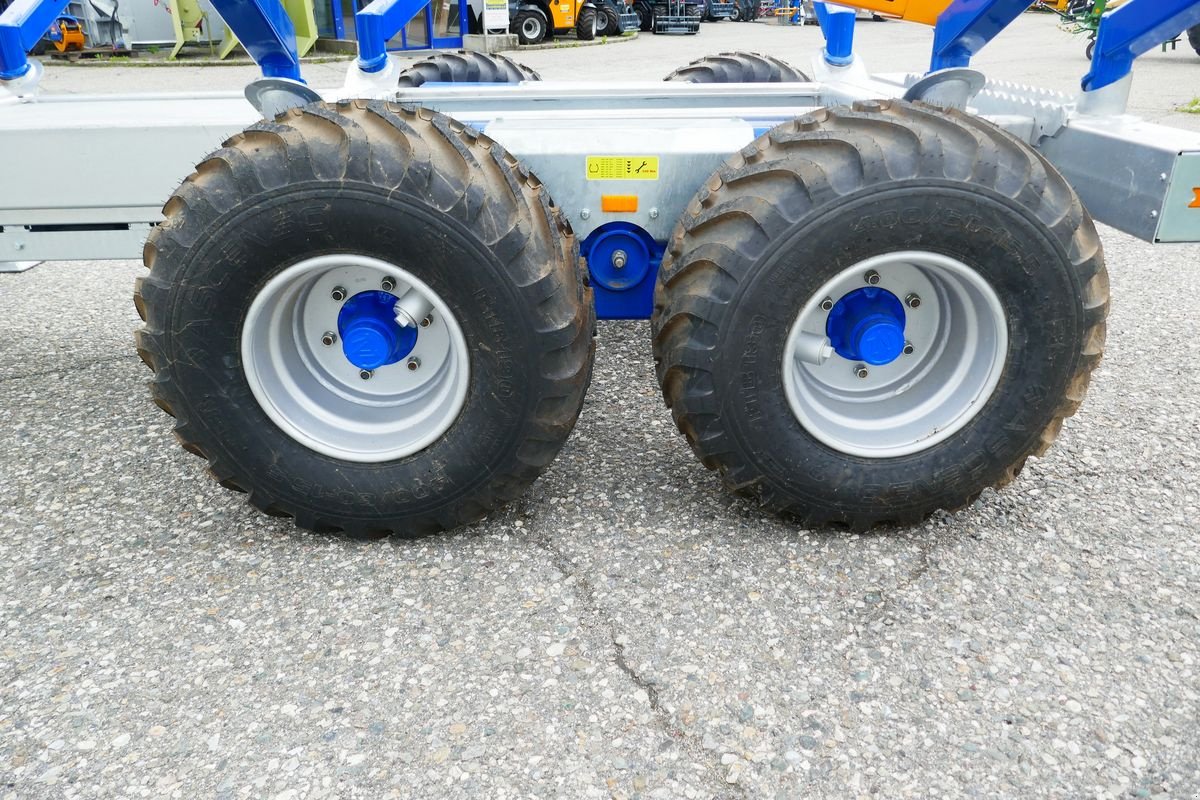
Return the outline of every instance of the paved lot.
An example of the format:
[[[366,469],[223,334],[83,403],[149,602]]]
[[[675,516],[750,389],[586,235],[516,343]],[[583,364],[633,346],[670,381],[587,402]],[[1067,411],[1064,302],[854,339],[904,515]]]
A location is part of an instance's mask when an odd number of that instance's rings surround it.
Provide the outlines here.
[[[652,376],[646,324],[602,323],[596,374],[582,419],[558,461],[520,502],[457,534],[363,545],[305,533],[256,513],[207,478],[199,461],[179,450],[143,385],[148,374],[132,352],[134,262],[50,264],[0,283],[0,711],[0,798],[137,797],[1085,797],[1200,797],[1200,521],[1200,288],[1197,247],[1154,248],[1105,230],[1114,301],[1106,357],[1084,407],[1046,458],[1032,461],[1015,484],[955,516],[866,535],[797,529],[727,497],[675,433]],[[720,23],[691,39],[645,36],[631,43],[521,54],[548,78],[654,78],[704,52],[750,47],[799,61],[817,45],[816,30]],[[1081,44],[1042,18],[1029,18],[979,60],[995,76],[1069,89],[1085,68]],[[246,69],[50,69],[47,84],[59,91],[240,87]],[[1200,90],[1200,58],[1182,50],[1148,57],[1135,85],[1135,105],[1152,117],[1194,127],[1198,118],[1170,112]],[[875,65],[920,69],[929,32],[892,23],[860,26],[860,39]],[[340,81],[341,65],[320,65],[316,83]]]

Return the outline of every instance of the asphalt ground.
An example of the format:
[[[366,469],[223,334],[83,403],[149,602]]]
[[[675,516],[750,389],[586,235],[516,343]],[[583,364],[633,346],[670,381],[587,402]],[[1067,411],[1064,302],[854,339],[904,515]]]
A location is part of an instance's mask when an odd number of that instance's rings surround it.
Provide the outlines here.
[[[172,439],[169,419],[151,404],[132,342],[134,262],[51,263],[0,281],[0,798],[695,797],[1170,797],[1200,797],[1200,476],[1200,297],[1197,246],[1152,247],[1103,229],[1113,297],[1107,352],[1085,404],[1044,459],[1032,459],[1016,483],[955,515],[938,515],[919,527],[862,534],[807,530],[769,518],[725,493],[677,435],[654,382],[646,323],[601,323],[595,375],[581,420],[559,458],[523,498],[477,524],[444,536],[363,544],[295,530],[288,521],[263,517],[214,482]],[[818,43],[816,30],[726,23],[704,25],[701,35],[520,54],[548,79],[654,78],[705,52],[754,48],[802,63]],[[1082,42],[1029,15],[977,61],[990,75],[1069,90],[1085,69]],[[157,69],[51,67],[45,85],[55,91],[237,88],[251,73],[243,68]],[[1200,91],[1200,58],[1185,49],[1145,57],[1132,102],[1145,115],[1193,128],[1198,118],[1171,111]],[[860,25],[862,51],[878,69],[921,69],[929,32],[896,23]],[[343,65],[316,65],[314,84],[339,83]]]

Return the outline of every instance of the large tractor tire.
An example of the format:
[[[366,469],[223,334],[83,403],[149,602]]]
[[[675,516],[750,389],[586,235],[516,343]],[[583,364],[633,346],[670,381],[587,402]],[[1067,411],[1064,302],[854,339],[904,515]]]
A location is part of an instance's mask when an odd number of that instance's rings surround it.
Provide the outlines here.
[[[549,31],[547,19],[540,11],[527,10],[517,13],[510,25],[510,30],[518,36],[519,43],[523,45],[538,44],[547,38]]]
[[[367,537],[430,532],[469,523],[522,493],[554,457],[573,428],[590,377],[594,313],[570,228],[539,183],[520,163],[488,138],[433,111],[376,101],[308,105],[250,127],[200,164],[164,207],[165,221],[151,233],[144,252],[149,275],[139,280],[134,301],[146,325],[137,334],[138,351],[154,373],[151,389],[155,402],[175,418],[175,434],[186,449],[206,459],[213,476],[226,487],[248,492],[250,503],[268,514],[290,516],[303,528]]]
[[[510,84],[525,81],[541,81],[540,75],[534,70],[500,54],[485,54],[462,50],[455,53],[437,53],[410,66],[399,75],[398,82],[399,87],[417,87],[427,82],[457,83],[461,82]]]
[[[606,3],[600,8],[598,17],[599,33],[605,37],[621,35],[620,17],[616,9]]]
[[[585,6],[580,10],[575,27],[577,39],[581,41],[590,41],[594,40],[597,34],[599,26],[599,20],[597,10],[594,6]]]
[[[659,274],[652,327],[658,379],[678,427],[704,465],[719,472],[729,489],[758,500],[765,509],[812,524],[841,523],[860,530],[882,523],[913,524],[938,509],[954,510],[969,504],[985,489],[1012,482],[1029,456],[1043,454],[1080,403],[1104,345],[1109,284],[1095,227],[1069,184],[1037,152],[997,127],[962,113],[890,100],[821,110],[778,126],[726,161],[693,198],[675,231]]]
[[[1187,36],[1189,43],[1195,52],[1200,56],[1200,25],[1191,27],[1187,31]]]
[[[701,83],[755,83],[778,82],[806,82],[810,80],[803,72],[772,56],[746,52],[728,52],[699,59],[670,73],[664,80],[671,81]]]
[[[642,32],[653,32],[655,23],[655,14],[652,6],[646,2],[636,2],[634,6],[634,10],[639,19],[639,30]]]

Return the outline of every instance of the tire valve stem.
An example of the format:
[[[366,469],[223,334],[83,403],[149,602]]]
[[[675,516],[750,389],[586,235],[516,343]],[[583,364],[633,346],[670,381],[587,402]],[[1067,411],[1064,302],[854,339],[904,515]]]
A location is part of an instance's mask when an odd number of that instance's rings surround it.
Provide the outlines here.
[[[389,276],[382,279],[381,283],[381,287],[383,291],[390,292],[395,288],[396,284],[395,279]]]
[[[373,377],[374,371],[366,369],[362,369],[359,374],[360,378],[365,381],[369,380]]]
[[[905,305],[911,309],[917,309],[921,304],[921,299],[916,293],[909,293],[905,299]]]
[[[826,297],[821,301],[820,306],[821,310],[827,311],[831,310],[834,304],[831,297]]]
[[[329,347],[336,343],[337,337],[335,333],[327,331],[321,336],[321,342],[324,346]]]
[[[421,363],[419,358],[413,357],[408,360],[407,364],[407,368],[411,371],[415,371],[419,368]]]
[[[911,355],[914,351],[914,347],[911,342],[906,341],[903,347],[902,352],[906,355]]]
[[[867,284],[873,286],[880,283],[880,276],[878,272],[874,270],[870,270],[864,275],[864,279]]]
[[[347,292],[345,288],[340,286],[335,286],[331,292],[331,298],[336,302],[341,302],[345,300],[347,296]]]
[[[863,379],[867,378],[869,374],[868,369],[866,365],[861,363],[856,365],[854,369],[854,373],[858,378]]]

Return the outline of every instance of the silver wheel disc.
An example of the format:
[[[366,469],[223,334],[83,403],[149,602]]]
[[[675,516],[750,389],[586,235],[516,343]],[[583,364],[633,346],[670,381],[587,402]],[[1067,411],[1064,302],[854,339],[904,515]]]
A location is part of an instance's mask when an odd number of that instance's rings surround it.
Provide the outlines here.
[[[289,436],[314,451],[349,462],[375,463],[404,458],[434,443],[453,423],[465,405],[469,375],[469,358],[464,334],[445,302],[425,283],[405,270],[387,262],[360,255],[327,255],[304,260],[273,277],[257,294],[244,320],[241,338],[242,367],[250,389],[267,416]],[[328,344],[328,333],[336,334],[343,303],[363,292],[377,292],[383,287],[398,298],[410,297],[432,310],[418,327],[413,350],[398,361],[365,372],[349,360],[338,337]],[[346,298],[335,299],[340,290]]]
[[[782,367],[784,389],[791,410],[807,432],[826,445],[846,454],[871,458],[900,457],[932,447],[961,429],[982,409],[998,383],[1004,368],[1008,344],[1006,316],[994,290],[974,269],[951,257],[924,251],[904,251],[877,256],[847,268],[822,286],[803,306],[789,330]],[[905,353],[885,364],[866,364],[831,351],[826,328],[830,310],[824,307],[867,285],[865,275],[878,274],[878,286],[908,305],[909,296],[917,297],[918,306],[904,308]]]

